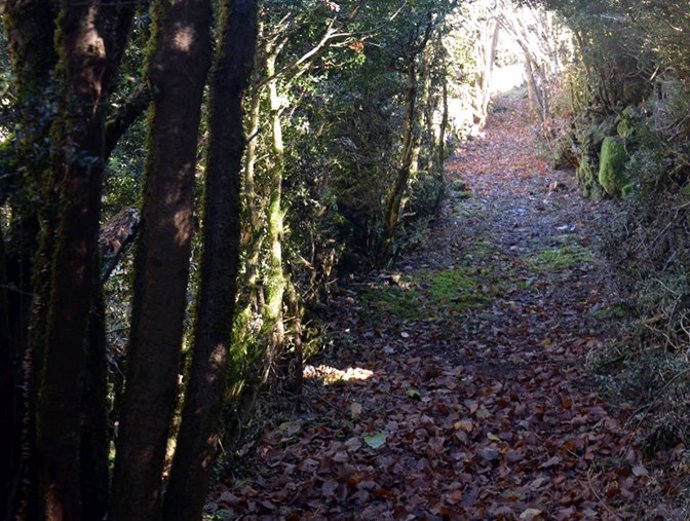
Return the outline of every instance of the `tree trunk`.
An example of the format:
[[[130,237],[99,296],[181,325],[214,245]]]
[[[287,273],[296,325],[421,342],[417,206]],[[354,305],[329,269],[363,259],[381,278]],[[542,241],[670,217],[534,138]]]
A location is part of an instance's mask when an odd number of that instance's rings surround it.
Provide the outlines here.
[[[80,450],[81,488],[83,520],[102,520],[107,513],[110,481],[108,456],[110,447],[107,401],[107,346],[105,328],[105,307],[100,276],[100,268],[92,276],[97,282],[93,292],[88,320],[88,341],[85,357],[85,374],[82,399],[81,452]]]
[[[492,20],[490,24],[486,26],[486,32],[483,36],[482,46],[479,55],[479,60],[481,70],[477,80],[476,91],[477,104],[476,107],[477,112],[476,117],[478,125],[482,128],[485,124],[488,112],[488,107],[491,97],[491,85],[495,61],[495,57],[500,31],[500,24],[498,20]]]
[[[51,292],[47,316],[45,353],[42,362],[40,389],[37,407],[37,441],[41,518],[48,520],[78,520],[82,518],[82,500],[80,490],[80,442],[82,383],[89,311],[94,289],[98,287],[98,234],[103,166],[103,127],[102,106],[104,90],[103,79],[106,69],[106,55],[105,44],[97,26],[99,10],[97,2],[74,4],[66,1],[59,16],[61,66],[64,76],[62,99],[53,134],[63,141],[56,143],[55,172],[52,179],[60,189],[59,221],[52,263]]]
[[[107,354],[105,307],[101,269],[102,260],[97,253],[97,261],[92,265],[94,286],[92,290],[88,319],[82,401],[80,466],[81,476],[82,518],[89,520],[103,519],[107,513],[109,501],[110,477],[108,458],[111,440],[109,434]],[[118,5],[117,0],[112,0],[103,7],[103,13],[99,18],[98,26],[105,44],[106,54],[106,65],[102,79],[103,101],[116,86],[121,63],[131,31],[135,8],[133,4]],[[116,136],[108,132],[103,117],[99,123],[99,135],[101,159],[100,168],[104,165],[122,133]],[[99,225],[97,247],[99,254],[101,249],[101,234]]]
[[[287,302],[288,310],[292,324],[291,328],[294,334],[293,346],[294,350],[292,362],[290,368],[289,375],[290,379],[288,389],[294,395],[297,405],[298,411],[301,407],[301,403],[303,398],[303,383],[304,361],[303,344],[302,337],[303,331],[302,320],[304,313],[303,307],[296,286],[292,280],[288,280],[287,293]]]
[[[415,60],[414,56],[408,65],[407,72],[407,86],[405,94],[405,110],[403,132],[403,143],[401,164],[393,185],[387,197],[384,216],[385,230],[384,241],[378,263],[383,266],[391,257],[393,243],[397,229],[402,202],[410,177],[413,158],[416,112],[417,84]]]
[[[261,100],[264,89],[262,84],[258,81],[251,93],[249,115],[248,133],[250,140],[246,147],[245,159],[243,172],[244,176],[244,203],[245,207],[247,232],[243,241],[243,246],[246,254],[244,284],[250,296],[250,301],[256,301],[256,292],[261,250],[263,239],[263,228],[259,219],[260,210],[259,195],[256,189],[256,172],[257,154],[259,135],[261,127]],[[264,70],[263,53],[257,60],[258,68]],[[263,25],[259,22],[256,34],[261,35]]]
[[[10,339],[9,304],[7,292],[8,288],[3,231],[0,225],[0,396],[2,401],[0,405],[0,511],[3,519],[10,519],[8,499],[15,496],[19,480],[14,477],[19,461],[19,449],[18,436],[20,432],[20,424],[18,414],[19,398],[14,356]]]
[[[112,521],[155,521],[161,518],[161,480],[170,423],[176,397],[191,248],[195,164],[202,95],[211,57],[210,38],[211,0],[182,0],[175,2],[158,0],[153,5],[156,29],[154,53],[149,63],[149,72],[155,95],[150,123],[144,199],[136,260],[131,333],[112,492],[113,496],[110,517]]]
[[[442,114],[439,131],[438,152],[438,168],[443,172],[444,163],[447,157],[446,144],[446,136],[448,128],[449,120],[448,91],[448,84],[447,75],[444,69],[442,84]]]
[[[200,271],[201,280],[197,305],[193,355],[181,426],[164,504],[164,520],[169,521],[197,521],[201,519],[207,485],[217,451],[219,435],[218,425],[227,381],[227,364],[230,346],[237,288],[241,225],[240,174],[245,142],[243,123],[242,98],[251,74],[256,43],[257,0],[229,0],[224,9],[220,49],[212,79],[209,129],[210,135],[205,188],[203,232],[203,254]]]
[[[33,490],[31,501],[25,483],[32,481],[29,458],[35,452],[35,392],[38,375],[38,364],[25,365],[25,360],[31,358],[29,351],[29,327],[33,297],[37,292],[34,286],[33,261],[38,246],[39,210],[35,203],[43,175],[50,165],[48,148],[43,144],[48,138],[51,119],[45,117],[45,104],[51,81],[51,73],[57,60],[53,42],[55,19],[54,6],[39,0],[9,0],[4,7],[3,20],[8,43],[8,51],[13,67],[18,105],[19,129],[14,146],[6,163],[18,166],[2,172],[3,184],[2,204],[8,195],[12,218],[5,237],[5,282],[7,305],[1,319],[10,327],[6,331],[11,364],[0,378],[0,385],[13,391],[0,393],[0,409],[7,413],[8,429],[0,428],[0,443],[9,452],[0,459],[0,515],[9,519],[21,509],[27,516],[29,505],[36,507],[38,502]],[[48,299],[44,293],[42,303],[46,303]],[[47,269],[42,275],[47,278]]]
[[[267,76],[271,79],[268,83],[272,136],[272,163],[269,169],[269,192],[267,214],[267,238],[269,249],[265,279],[266,297],[263,313],[267,331],[271,333],[271,345],[268,355],[268,361],[269,365],[275,362],[281,351],[284,341],[284,327],[282,315],[282,309],[283,297],[286,285],[286,278],[283,270],[282,245],[284,230],[284,211],[282,207],[282,188],[284,161],[284,148],[281,118],[283,107],[278,91],[278,82],[275,77],[277,56],[280,47],[266,51],[266,66]]]

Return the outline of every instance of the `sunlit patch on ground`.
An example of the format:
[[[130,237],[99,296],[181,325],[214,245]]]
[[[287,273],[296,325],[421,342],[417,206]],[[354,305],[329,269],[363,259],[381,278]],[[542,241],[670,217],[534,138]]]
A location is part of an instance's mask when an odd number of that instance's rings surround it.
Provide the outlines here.
[[[320,365],[316,366],[310,365],[306,365],[303,373],[305,379],[321,379],[325,385],[356,380],[367,380],[373,376],[374,372],[368,369],[357,367],[349,367],[345,370],[341,370],[327,365]]]

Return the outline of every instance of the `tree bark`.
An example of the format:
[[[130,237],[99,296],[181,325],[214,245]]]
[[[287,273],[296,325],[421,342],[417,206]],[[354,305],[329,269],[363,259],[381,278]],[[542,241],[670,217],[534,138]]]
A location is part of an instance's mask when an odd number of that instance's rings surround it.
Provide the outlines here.
[[[4,7],[3,21],[8,43],[8,52],[13,67],[18,104],[19,131],[15,136],[15,141],[3,159],[10,166],[4,170],[2,202],[9,200],[12,218],[5,236],[5,282],[7,305],[1,319],[9,325],[6,333],[11,364],[0,378],[0,386],[12,391],[0,393],[0,410],[7,412],[8,427],[0,429],[0,443],[7,451],[0,460],[0,515],[9,518],[23,508],[38,505],[35,497],[30,501],[23,483],[30,480],[29,457],[34,451],[34,411],[38,364],[24,364],[29,358],[29,327],[33,298],[36,293],[34,285],[33,262],[38,245],[39,209],[35,203],[43,174],[50,164],[48,148],[43,145],[48,136],[51,118],[46,118],[44,104],[46,92],[51,83],[51,73],[57,60],[54,43],[55,7],[40,0],[9,0]],[[48,302],[46,294],[42,303]]]
[[[442,114],[439,131],[438,152],[438,167],[442,173],[443,171],[444,163],[447,157],[446,144],[446,135],[448,130],[449,118],[448,93],[448,82],[447,75],[444,70],[442,85]]]
[[[97,23],[99,12],[99,2],[72,3],[65,1],[59,16],[59,43],[62,58],[59,70],[65,72],[61,106],[52,134],[62,141],[56,142],[55,172],[52,179],[60,188],[57,234],[52,262],[51,292],[47,316],[45,353],[42,362],[40,389],[37,407],[37,446],[39,466],[39,485],[42,519],[60,521],[82,519],[82,501],[80,487],[80,447],[82,383],[89,311],[94,290],[98,285],[98,231],[103,165],[102,105],[104,90],[103,81],[107,63],[105,45]]]
[[[410,178],[413,159],[415,128],[417,92],[417,80],[415,58],[414,56],[408,64],[407,73],[407,87],[405,93],[405,110],[403,130],[403,143],[401,164],[393,185],[387,197],[386,202],[384,219],[385,227],[385,234],[382,252],[379,258],[380,265],[384,265],[389,260],[398,223],[402,201]]]
[[[477,104],[476,109],[477,113],[475,117],[479,126],[483,127],[487,117],[488,107],[491,97],[491,84],[495,62],[495,57],[499,36],[501,26],[498,20],[491,20],[485,28],[486,33],[482,35],[479,52],[477,57],[481,68],[480,74],[478,75],[476,89]]]
[[[281,117],[283,109],[281,99],[278,93],[278,81],[275,76],[276,68],[276,60],[281,47],[266,50],[266,65],[267,75],[270,79],[268,84],[272,137],[271,144],[273,153],[272,162],[269,169],[269,187],[267,215],[267,238],[269,249],[265,279],[266,297],[263,312],[266,328],[270,335],[271,346],[268,355],[268,362],[269,366],[277,360],[284,343],[284,327],[282,313],[283,297],[286,285],[286,277],[283,269],[282,248],[284,229],[284,218],[285,214],[282,208],[282,187],[284,163],[284,147]]]
[[[176,450],[164,503],[164,520],[169,521],[197,521],[201,519],[207,485],[217,451],[219,436],[218,426],[227,382],[228,360],[231,343],[238,275],[241,223],[240,175],[245,143],[243,121],[242,98],[251,74],[256,44],[257,0],[229,0],[224,9],[221,45],[212,77],[209,129],[210,134],[205,186],[203,232],[203,254],[200,271],[201,280],[197,305],[193,354],[188,385]]]
[[[202,95],[211,57],[210,40],[211,0],[158,0],[153,5],[156,29],[154,53],[149,63],[149,72],[155,95],[150,123],[144,199],[136,260],[131,333],[114,475],[110,518],[114,521],[156,521],[161,519],[161,479],[172,412],[175,405],[191,247],[195,164]]]

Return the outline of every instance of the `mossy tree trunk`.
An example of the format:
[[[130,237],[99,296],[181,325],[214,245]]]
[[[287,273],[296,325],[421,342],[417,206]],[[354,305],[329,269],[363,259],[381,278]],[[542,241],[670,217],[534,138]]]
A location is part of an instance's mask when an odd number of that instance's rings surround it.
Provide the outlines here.
[[[90,303],[85,359],[85,371],[83,383],[80,465],[81,475],[82,510],[84,519],[104,519],[108,509],[110,484],[109,457],[110,445],[108,407],[108,387],[106,321],[100,257],[94,265],[92,296]],[[136,6],[132,4],[119,4],[104,6],[98,25],[104,41],[106,50],[106,62],[103,77],[103,100],[116,89],[122,60],[131,32]],[[98,137],[102,160],[99,166],[102,170],[115,145],[126,129],[136,118],[132,115],[141,113],[126,105],[130,118],[125,121],[120,116],[120,126],[116,132],[109,128],[102,113],[98,125]]]
[[[283,250],[284,221],[285,213],[282,207],[282,188],[285,151],[281,118],[284,107],[278,92],[278,79],[275,75],[276,71],[276,60],[283,44],[266,49],[266,67],[268,82],[269,107],[271,122],[271,143],[272,155],[268,173],[267,239],[268,247],[267,266],[265,274],[265,301],[263,311],[265,331],[269,332],[271,345],[268,360],[269,365],[275,362],[281,351],[284,341],[285,332],[282,314],[284,293],[286,286],[286,278],[283,267]]]
[[[385,230],[384,240],[381,254],[379,258],[379,264],[384,265],[390,258],[398,225],[403,198],[406,192],[412,169],[414,154],[414,141],[416,121],[417,79],[415,57],[412,58],[407,67],[407,85],[404,100],[405,110],[403,128],[403,141],[401,163],[391,189],[386,199],[384,220]]]
[[[153,54],[150,58],[149,75],[155,94],[149,126],[149,138],[144,198],[136,259],[131,332],[113,483],[110,519],[114,521],[156,521],[162,518],[161,498],[162,473],[171,418],[177,396],[177,384],[187,292],[193,223],[193,191],[202,96],[211,58],[210,35],[211,4],[209,0],[185,0],[172,3],[165,0],[158,0],[152,3],[155,27]]]
[[[94,294],[99,285],[98,240],[103,167],[103,104],[106,93],[105,76],[107,72],[106,43],[100,28],[100,2],[75,3],[64,1],[58,19],[58,45],[60,60],[57,70],[61,78],[58,110],[52,132],[54,142],[53,173],[48,182],[53,183],[59,194],[55,234],[51,266],[50,296],[45,329],[45,351],[42,361],[37,409],[37,453],[41,520],[76,520],[84,518],[81,482],[82,387],[85,365],[85,349],[88,341],[89,313]]]
[[[256,37],[257,0],[230,0],[224,7],[220,48],[212,77],[209,128],[210,135],[206,174],[203,225],[203,254],[200,271],[201,282],[196,307],[196,319],[192,360],[179,435],[164,504],[164,520],[169,521],[197,521],[201,518],[207,486],[219,439],[218,427],[227,381],[227,364],[231,343],[238,275],[241,223],[240,174],[245,142],[243,123],[242,98],[250,77],[254,57]]]
[[[9,190],[13,221],[10,227],[6,283],[17,290],[8,295],[7,315],[14,370],[12,376],[14,390],[23,389],[25,395],[2,395],[13,402],[14,426],[6,432],[14,438],[13,451],[13,461],[7,461],[7,488],[1,490],[3,513],[33,520],[66,514],[59,512],[75,499],[59,497],[81,483],[79,515],[87,519],[103,518],[107,499],[108,475],[105,397],[106,392],[105,373],[105,347],[102,322],[95,319],[101,304],[98,268],[97,238],[104,159],[104,103],[113,87],[128,38],[134,7],[87,1],[76,6],[69,2],[12,1],[6,7],[3,20],[8,37],[18,99],[19,130],[14,136],[14,157],[2,166],[13,165]],[[54,439],[70,444],[70,468],[80,468],[79,475],[67,489],[59,482],[76,477],[52,476],[45,465],[60,459]],[[68,406],[72,415],[66,419],[67,426],[54,429],[62,406]],[[74,428],[74,407],[80,408],[76,448],[67,430]],[[85,397],[72,400],[76,388],[83,384]],[[61,374],[60,364],[67,364],[72,372]],[[68,383],[62,387],[58,382],[62,376]],[[21,465],[15,455],[22,453]],[[89,377],[84,381],[74,375]]]
[[[444,164],[448,154],[446,148],[446,144],[449,122],[448,85],[447,76],[444,71],[442,78],[442,95],[441,93],[442,112],[439,130],[439,136],[437,146],[437,166],[442,176]]]
[[[249,301],[247,306],[258,306],[257,288],[260,264],[261,250],[264,238],[263,225],[260,215],[262,211],[260,197],[257,191],[257,172],[258,154],[262,121],[261,103],[265,90],[264,76],[266,72],[264,46],[255,52],[255,61],[253,85],[250,94],[247,133],[249,137],[244,160],[243,177],[243,187],[244,207],[246,218],[246,230],[243,239],[243,247],[246,254],[244,284]],[[262,38],[264,29],[263,22],[259,19],[257,23],[257,38]]]
[[[377,257],[377,265],[382,266],[388,263],[393,253],[393,246],[400,218],[400,214],[411,176],[414,170],[415,148],[415,141],[420,123],[420,112],[418,108],[418,57],[424,53],[432,33],[434,26],[432,14],[428,12],[424,21],[420,20],[415,26],[412,32],[403,52],[404,73],[406,80],[406,86],[403,98],[404,115],[403,119],[402,148],[400,164],[394,179],[393,184],[386,197],[384,208],[383,222],[384,228],[383,236]]]
[[[41,355],[32,353],[29,326],[33,307],[43,309],[48,300],[48,268],[34,272],[33,262],[38,246],[38,235],[41,212],[36,201],[43,197],[41,183],[50,166],[49,150],[43,145],[48,139],[51,116],[44,103],[57,57],[54,46],[55,9],[53,5],[39,0],[28,1],[10,0],[4,6],[3,20],[15,80],[19,125],[2,167],[2,202],[8,201],[12,216],[5,237],[5,267],[3,287],[8,288],[2,320],[8,324],[7,337],[10,364],[2,376],[2,386],[10,391],[0,393],[0,409],[7,413],[8,427],[0,429],[0,443],[4,452],[0,461],[0,514],[9,519],[18,510],[23,510],[28,516],[31,509],[37,517],[37,492],[35,488],[30,492],[23,485],[30,481],[35,483],[30,460],[35,444],[35,409],[39,364],[32,362]],[[42,326],[45,322],[45,313],[41,313],[33,334],[42,338]]]

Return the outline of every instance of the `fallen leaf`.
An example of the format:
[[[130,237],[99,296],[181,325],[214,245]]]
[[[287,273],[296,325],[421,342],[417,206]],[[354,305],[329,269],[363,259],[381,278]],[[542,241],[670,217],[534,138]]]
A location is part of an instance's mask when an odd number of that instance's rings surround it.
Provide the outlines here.
[[[362,404],[356,402],[352,402],[350,406],[350,411],[352,420],[356,421],[360,418],[362,411]]]
[[[467,433],[469,433],[473,431],[474,425],[471,419],[464,419],[460,420],[454,424],[455,429],[457,430],[461,430]]]
[[[635,466],[634,466],[632,470],[633,474],[637,477],[649,476],[649,475],[648,471],[644,465],[640,464]]]
[[[410,389],[406,391],[406,395],[410,398],[418,400],[421,400],[421,396],[418,390],[414,389]]]
[[[529,508],[525,510],[520,514],[520,519],[529,521],[533,520],[537,517],[542,515],[543,511],[540,510],[535,508]]]
[[[540,466],[540,468],[544,469],[548,469],[556,466],[560,464],[562,460],[561,459],[561,458],[557,456],[553,456],[553,457],[549,459]]]
[[[363,437],[364,441],[367,445],[373,449],[378,449],[384,446],[386,442],[387,438],[387,434],[384,432],[378,432],[371,435],[366,435]]]

